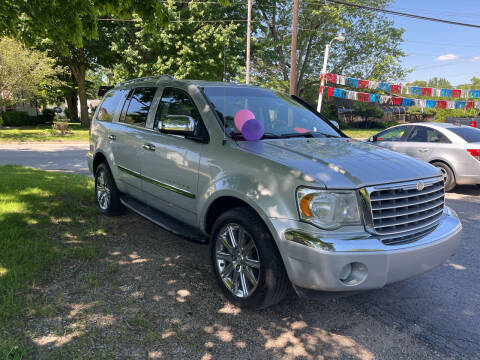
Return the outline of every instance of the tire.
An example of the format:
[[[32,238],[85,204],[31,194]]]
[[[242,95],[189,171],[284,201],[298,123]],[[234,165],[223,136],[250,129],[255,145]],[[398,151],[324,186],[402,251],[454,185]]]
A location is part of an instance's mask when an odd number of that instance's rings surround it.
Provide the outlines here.
[[[210,244],[210,255],[214,274],[222,291],[231,302],[244,308],[259,309],[265,308],[280,302],[286,295],[290,285],[280,254],[268,229],[255,212],[245,207],[230,210],[222,214],[214,223]],[[235,239],[236,246],[232,246],[231,233]]]
[[[101,213],[111,216],[120,214],[124,210],[124,206],[120,201],[120,193],[116,185],[110,170],[106,163],[101,163],[97,168],[95,174],[95,196],[97,207]]]
[[[432,165],[433,165],[441,170],[445,180],[445,191],[450,191],[454,189],[456,185],[455,176],[452,170],[447,164],[440,162],[433,162]]]

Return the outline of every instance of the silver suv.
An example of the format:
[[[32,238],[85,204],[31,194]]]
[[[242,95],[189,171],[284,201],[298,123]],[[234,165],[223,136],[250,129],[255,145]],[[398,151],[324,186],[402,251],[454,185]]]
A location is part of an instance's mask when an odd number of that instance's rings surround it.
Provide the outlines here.
[[[424,162],[349,138],[300,99],[267,89],[234,84],[197,81],[178,81],[168,76],[132,80],[119,84],[105,95],[93,118],[88,158],[90,171],[94,174],[96,199],[100,212],[109,215],[117,214],[126,207],[176,234],[209,244],[213,272],[226,297],[238,305],[254,308],[267,307],[280,301],[292,285],[300,296],[313,297],[321,292],[343,292],[374,289],[430,270],[452,255],[459,245],[461,224],[456,214],[444,204],[444,183],[439,170]]]

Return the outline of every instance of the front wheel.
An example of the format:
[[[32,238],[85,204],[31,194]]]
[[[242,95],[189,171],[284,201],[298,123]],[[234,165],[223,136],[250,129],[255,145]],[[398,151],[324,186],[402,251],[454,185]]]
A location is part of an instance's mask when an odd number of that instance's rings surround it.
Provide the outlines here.
[[[454,189],[456,185],[455,177],[453,172],[449,166],[444,163],[440,162],[435,162],[431,164],[441,170],[444,180],[445,187],[445,191],[450,191]]]
[[[217,219],[213,227],[212,236],[210,244],[210,252],[213,270],[220,288],[228,299],[239,306],[256,309],[266,308],[277,303],[283,299],[287,292],[290,284],[280,255],[273,238],[261,219],[251,210],[247,208],[236,208],[226,212]]]
[[[103,213],[107,215],[114,215],[118,214],[123,210],[123,206],[120,200],[120,193],[117,188],[110,170],[107,164],[101,163],[97,168],[95,174],[95,189],[96,203],[99,210]]]

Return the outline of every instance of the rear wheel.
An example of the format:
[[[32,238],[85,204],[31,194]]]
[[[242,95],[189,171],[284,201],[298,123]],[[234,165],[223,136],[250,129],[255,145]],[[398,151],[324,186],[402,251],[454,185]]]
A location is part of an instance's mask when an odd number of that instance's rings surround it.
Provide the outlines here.
[[[441,170],[444,180],[445,187],[445,191],[450,191],[454,189],[456,185],[455,177],[453,172],[449,166],[444,163],[440,162],[433,162],[432,164]]]
[[[213,227],[212,236],[210,244],[210,252],[213,270],[219,285],[226,297],[239,306],[257,309],[265,308],[275,304],[282,300],[288,291],[289,281],[281,257],[270,233],[262,221],[254,212],[247,208],[236,208],[226,212],[217,219]]]
[[[120,201],[120,193],[114,181],[113,177],[109,168],[107,164],[101,163],[97,168],[95,174],[95,189],[96,203],[100,211],[101,212],[107,215],[114,215],[119,214],[123,210],[123,206]]]

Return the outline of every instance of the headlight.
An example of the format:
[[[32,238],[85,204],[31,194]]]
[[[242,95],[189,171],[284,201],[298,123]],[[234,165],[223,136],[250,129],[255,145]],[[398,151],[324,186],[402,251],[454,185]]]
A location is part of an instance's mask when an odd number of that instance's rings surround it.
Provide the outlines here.
[[[301,219],[312,223],[323,229],[336,229],[346,225],[357,225],[361,224],[357,196],[355,191],[329,190],[320,190],[305,188],[299,188],[297,191],[297,203]]]

